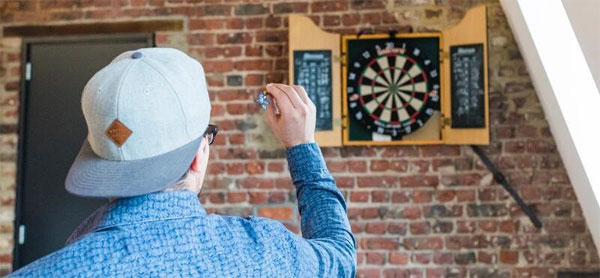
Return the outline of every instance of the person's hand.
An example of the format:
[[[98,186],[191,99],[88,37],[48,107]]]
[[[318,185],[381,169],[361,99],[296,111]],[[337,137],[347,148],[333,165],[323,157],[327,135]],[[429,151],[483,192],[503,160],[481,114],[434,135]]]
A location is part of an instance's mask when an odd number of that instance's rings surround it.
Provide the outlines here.
[[[314,142],[314,134],[316,123],[316,108],[310,99],[302,86],[295,85],[291,86],[280,84],[268,84],[266,87],[267,92],[271,95],[274,101],[272,105],[267,105],[266,114],[267,122],[274,134],[286,148],[305,143]]]

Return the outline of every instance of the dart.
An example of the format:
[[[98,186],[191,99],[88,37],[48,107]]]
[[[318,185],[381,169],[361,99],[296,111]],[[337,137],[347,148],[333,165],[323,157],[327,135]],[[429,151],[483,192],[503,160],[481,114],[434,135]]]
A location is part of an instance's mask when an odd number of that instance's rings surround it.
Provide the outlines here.
[[[258,105],[260,105],[263,110],[266,110],[266,105],[271,104],[271,100],[268,99],[265,93],[261,92],[260,91],[255,101]]]

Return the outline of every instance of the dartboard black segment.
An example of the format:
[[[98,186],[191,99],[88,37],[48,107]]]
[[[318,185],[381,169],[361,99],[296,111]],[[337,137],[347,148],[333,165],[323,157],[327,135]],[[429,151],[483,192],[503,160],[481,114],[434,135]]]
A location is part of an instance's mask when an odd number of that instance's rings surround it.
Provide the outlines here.
[[[434,114],[440,113],[440,66],[439,61],[440,39],[437,35],[414,37],[397,37],[391,38],[384,35],[371,35],[364,38],[349,38],[344,40],[346,51],[345,89],[344,94],[348,119],[349,141],[375,141],[379,140],[398,141],[422,128]]]

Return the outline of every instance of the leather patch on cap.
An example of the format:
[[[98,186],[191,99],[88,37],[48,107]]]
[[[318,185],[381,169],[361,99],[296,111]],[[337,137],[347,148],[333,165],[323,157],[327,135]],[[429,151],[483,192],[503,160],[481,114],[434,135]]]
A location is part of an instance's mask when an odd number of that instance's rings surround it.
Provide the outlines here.
[[[129,138],[132,133],[133,132],[122,123],[119,120],[115,119],[111,124],[106,131],[106,135],[119,147],[121,147],[126,141]]]

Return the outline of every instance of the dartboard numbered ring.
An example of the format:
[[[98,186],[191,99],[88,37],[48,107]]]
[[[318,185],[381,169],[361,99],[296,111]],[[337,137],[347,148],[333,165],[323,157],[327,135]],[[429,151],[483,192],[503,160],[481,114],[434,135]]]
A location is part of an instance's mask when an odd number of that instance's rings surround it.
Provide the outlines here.
[[[347,106],[347,116],[359,124],[363,133],[371,133],[375,136],[387,136],[392,140],[402,140],[403,136],[413,133],[425,125],[432,115],[440,110],[440,73],[439,50],[439,36],[428,38],[371,38],[347,40],[346,59],[346,86],[345,94]]]

